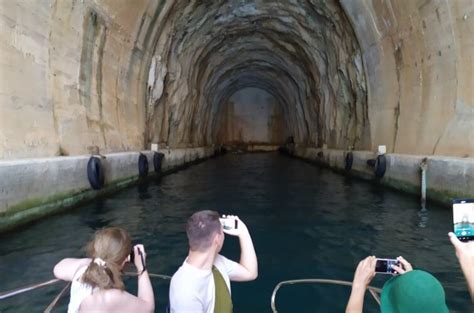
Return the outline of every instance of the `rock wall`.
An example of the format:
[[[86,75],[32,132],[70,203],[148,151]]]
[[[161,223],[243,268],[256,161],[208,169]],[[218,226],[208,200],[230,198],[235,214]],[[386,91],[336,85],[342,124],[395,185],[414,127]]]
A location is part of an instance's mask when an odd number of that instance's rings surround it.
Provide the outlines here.
[[[144,135],[146,111],[143,98],[149,57],[148,47],[141,28],[141,17],[145,14],[156,14],[159,10],[157,1],[134,0],[132,5],[128,1],[100,0],[69,1],[51,0],[38,1],[20,0],[16,1],[1,1],[0,6],[0,39],[3,43],[0,47],[0,87],[0,159],[86,154],[89,146],[99,146],[102,152],[142,149],[145,142]]]
[[[185,162],[209,156],[219,144],[229,144],[242,151],[272,151],[289,136],[293,137],[300,157],[312,159],[322,151],[332,151],[324,164],[336,167],[348,146],[360,151],[374,151],[379,144],[387,146],[391,167],[386,182],[391,185],[407,182],[410,190],[416,189],[417,163],[426,156],[432,156],[429,184],[442,196],[470,195],[472,188],[474,145],[474,0],[305,0],[285,1],[247,0],[186,0],[5,0],[0,2],[0,213],[14,215],[0,220],[0,224],[26,220],[81,200],[83,191],[91,198],[97,194],[89,190],[83,176],[70,175],[82,171],[85,155],[96,145],[102,153],[145,150],[152,142],[171,149],[165,161],[172,168]],[[135,167],[136,152],[122,155],[114,170],[121,178],[128,176]],[[360,152],[360,173],[368,172],[362,161],[370,152]],[[23,160],[16,159],[55,156],[72,157]],[[69,184],[57,179],[70,174]]]
[[[361,48],[366,71],[369,107],[368,111],[372,137],[372,146],[386,144],[389,152],[409,154],[444,155],[474,158],[474,1],[468,0],[443,1],[405,0],[393,0],[389,1],[367,0],[358,1],[341,0],[342,5],[353,25]]]
[[[366,147],[370,142],[364,75],[359,47],[353,30],[338,1],[230,1],[218,0],[213,2],[191,1],[175,1],[159,26],[160,30],[150,73],[148,98],[149,114],[148,137],[151,142],[162,142],[172,146],[208,145],[217,141],[219,136],[219,113],[234,93],[242,89],[250,87],[263,89],[274,97],[282,106],[287,127],[286,132],[294,137],[296,142],[308,145],[321,145]]]
[[[234,134],[237,127],[247,134],[258,128],[264,134],[279,134],[260,137],[272,144],[283,136],[293,136],[296,143],[304,146],[343,149],[373,150],[379,144],[387,145],[389,152],[466,157],[474,157],[474,97],[473,93],[474,79],[474,2],[470,0],[385,0],[232,1],[100,0],[0,1],[0,73],[0,159],[85,154],[88,146],[99,146],[102,152],[112,152],[145,149],[152,142],[175,148],[206,146],[236,139]],[[267,123],[267,129],[247,123],[239,128],[238,115],[228,114],[232,95],[246,88],[258,88],[270,94],[280,106],[283,122]],[[222,132],[224,119],[231,129],[233,134]],[[247,135],[238,140],[256,139]]]
[[[238,91],[230,97],[228,101],[220,106],[217,119],[217,144],[270,144],[279,145],[283,144],[288,135],[286,132],[287,127],[285,121],[282,107],[272,95],[263,90],[255,88],[246,88]]]

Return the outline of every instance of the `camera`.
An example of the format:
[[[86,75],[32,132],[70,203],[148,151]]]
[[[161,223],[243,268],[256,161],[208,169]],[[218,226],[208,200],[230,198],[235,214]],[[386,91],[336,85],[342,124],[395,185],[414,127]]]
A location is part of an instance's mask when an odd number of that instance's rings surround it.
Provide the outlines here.
[[[237,219],[227,218],[219,218],[220,222],[225,230],[230,230],[237,229],[238,227],[238,221]]]
[[[134,252],[134,248],[132,245],[131,251],[129,257],[130,263],[134,264],[135,253]]]
[[[377,258],[376,261],[376,266],[375,271],[376,273],[387,274],[396,274],[396,272],[393,268],[393,265],[400,266],[400,262],[398,260],[394,259],[382,259]]]

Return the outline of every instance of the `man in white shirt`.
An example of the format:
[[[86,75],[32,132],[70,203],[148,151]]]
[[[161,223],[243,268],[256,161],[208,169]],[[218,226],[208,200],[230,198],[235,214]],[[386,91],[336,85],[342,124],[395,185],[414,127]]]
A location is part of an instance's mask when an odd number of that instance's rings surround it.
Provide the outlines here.
[[[225,218],[237,227],[223,228],[218,212],[212,211],[200,211],[193,214],[188,220],[186,229],[189,245],[189,254],[183,264],[173,276],[170,286],[170,313],[232,313],[232,306],[230,281],[250,281],[256,279],[258,275],[258,267],[256,255],[250,234],[245,224],[236,216],[226,216]],[[219,254],[224,242],[224,233],[229,235],[238,236],[240,242],[241,254],[239,263],[230,260]]]

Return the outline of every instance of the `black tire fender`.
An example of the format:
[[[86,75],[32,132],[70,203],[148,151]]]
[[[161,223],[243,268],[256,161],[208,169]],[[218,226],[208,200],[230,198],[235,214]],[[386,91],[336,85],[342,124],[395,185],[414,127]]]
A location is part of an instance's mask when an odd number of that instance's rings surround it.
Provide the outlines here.
[[[386,159],[385,155],[380,155],[376,157],[375,170],[374,172],[376,177],[378,178],[382,178],[384,175],[386,171]]]
[[[146,155],[142,153],[140,153],[138,160],[138,167],[139,177],[145,177],[148,175],[149,169],[148,159]]]
[[[344,167],[346,171],[350,171],[352,167],[353,163],[353,153],[351,152],[347,152],[345,158],[345,167]]]
[[[93,189],[98,190],[102,188],[104,186],[105,176],[104,170],[102,165],[101,160],[99,157],[91,156],[88,162],[87,167],[87,173],[88,179],[90,184]]]
[[[161,171],[162,161],[164,157],[164,154],[162,153],[155,152],[153,157],[153,161],[154,169],[156,173],[160,173]]]

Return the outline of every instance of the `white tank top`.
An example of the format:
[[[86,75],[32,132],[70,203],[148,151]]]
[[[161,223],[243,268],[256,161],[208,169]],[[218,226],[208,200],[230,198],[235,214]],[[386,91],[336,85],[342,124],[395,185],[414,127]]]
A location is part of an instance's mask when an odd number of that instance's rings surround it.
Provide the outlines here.
[[[79,313],[79,308],[82,302],[85,298],[93,293],[94,289],[89,285],[82,282],[82,276],[86,270],[88,266],[84,266],[77,271],[73,279],[71,284],[70,295],[70,301],[68,307],[68,313]]]

